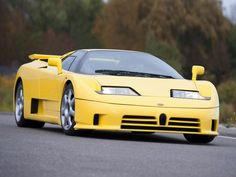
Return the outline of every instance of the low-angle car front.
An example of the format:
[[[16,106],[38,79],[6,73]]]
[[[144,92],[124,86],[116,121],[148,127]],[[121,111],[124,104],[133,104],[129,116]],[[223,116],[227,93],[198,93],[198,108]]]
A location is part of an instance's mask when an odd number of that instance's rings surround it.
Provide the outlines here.
[[[203,74],[204,68],[197,66],[193,67],[193,80],[186,80],[180,74],[167,64],[161,60],[147,53],[133,51],[107,50],[89,50],[84,55],[76,68],[79,78],[83,78],[84,82],[92,88],[87,94],[78,94],[75,103],[76,116],[75,120],[76,124],[74,128],[79,129],[122,130],[136,132],[156,132],[183,133],[188,141],[192,142],[205,143],[212,141],[217,134],[219,111],[219,105],[218,96],[215,87],[209,81],[196,81],[197,74]]]
[[[219,102],[217,92],[213,84],[207,81],[197,80],[197,76],[204,74],[204,67],[198,66],[193,66],[192,71],[192,80],[184,79],[176,70],[160,59],[152,55],[143,52],[120,50],[110,50],[106,49],[100,50],[94,49],[84,50],[70,52],[62,56],[35,54],[29,56],[33,61],[21,66],[17,73],[14,90],[14,99],[16,123],[21,127],[43,127],[45,122],[61,125],[64,132],[69,135],[73,135],[78,130],[84,129],[107,130],[114,130],[146,133],[163,132],[184,134],[185,138],[190,142],[197,143],[206,143],[210,142],[218,135],[219,113]]]

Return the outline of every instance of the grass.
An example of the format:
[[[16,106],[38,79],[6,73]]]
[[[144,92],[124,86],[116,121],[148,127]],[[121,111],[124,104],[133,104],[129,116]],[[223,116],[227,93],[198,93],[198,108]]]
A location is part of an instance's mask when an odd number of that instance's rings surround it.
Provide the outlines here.
[[[226,126],[227,127],[236,127],[236,115],[235,106],[233,104],[229,104],[222,102],[221,101],[220,108],[220,122]]]
[[[3,112],[9,112],[13,110],[12,107],[12,101],[13,97],[12,96],[14,83],[15,75],[5,76],[0,75],[0,111]]]

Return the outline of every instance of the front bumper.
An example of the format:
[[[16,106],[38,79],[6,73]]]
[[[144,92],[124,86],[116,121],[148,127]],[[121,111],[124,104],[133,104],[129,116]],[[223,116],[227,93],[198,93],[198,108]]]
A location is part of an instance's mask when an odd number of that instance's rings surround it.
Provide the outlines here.
[[[120,104],[115,104],[100,102],[78,99],[76,99],[75,104],[75,120],[76,124],[74,128],[77,129],[86,129],[109,130],[123,130],[128,131],[151,132],[181,133],[193,134],[218,135],[219,113],[219,107],[211,108],[196,108],[198,109],[190,108],[161,107],[147,106],[143,106]]]

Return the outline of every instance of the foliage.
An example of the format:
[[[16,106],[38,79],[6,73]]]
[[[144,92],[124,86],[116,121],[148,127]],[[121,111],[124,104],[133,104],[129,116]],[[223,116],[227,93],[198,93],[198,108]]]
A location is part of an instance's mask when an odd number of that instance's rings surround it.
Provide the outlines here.
[[[219,95],[221,103],[222,102],[234,104],[235,109],[236,107],[236,81],[234,80],[228,80],[228,81],[221,83],[217,88]]]
[[[178,0],[174,1],[170,0],[149,0],[145,1],[141,0],[132,1],[126,0],[110,0],[107,5],[103,8],[101,15],[96,19],[94,31],[98,34],[104,46],[106,47],[141,50],[145,50],[147,47],[147,34],[152,30],[157,43],[164,42],[178,50],[184,59],[183,66],[184,76],[190,77],[190,72],[192,64],[197,64],[204,65],[209,72],[215,75],[215,82],[218,83],[230,69],[230,60],[228,54],[228,47],[226,43],[227,36],[231,27],[230,23],[223,15],[218,1],[214,0],[197,1],[183,0]]]
[[[231,63],[234,68],[236,67],[236,26],[233,26],[230,31],[228,38],[229,51],[231,55],[230,54],[231,59]]]
[[[103,5],[102,0],[69,0],[71,1],[63,0],[10,0],[8,1],[0,0],[0,10],[2,15],[0,17],[0,32],[1,36],[0,45],[1,49],[5,49],[0,53],[0,64],[3,65],[21,63],[25,62],[28,54],[37,52],[44,53],[61,54],[75,49],[84,48],[91,48],[100,47],[99,42],[91,31],[92,31],[94,20]]]
[[[0,111],[12,111],[12,97],[14,81],[14,76],[0,76],[0,86],[1,84],[0,91]]]
[[[229,104],[222,102],[220,106],[220,122],[226,124],[227,127],[233,126],[235,124],[236,120],[236,112],[233,105],[231,104]]]
[[[178,72],[182,73],[182,67],[181,63],[183,62],[183,59],[181,55],[179,50],[175,47],[167,43],[162,41],[158,42],[155,38],[154,34],[151,32],[149,32],[147,38],[146,44],[145,47],[145,51],[154,55],[161,58],[170,65],[175,68]]]
[[[217,88],[221,104],[220,105],[220,118],[221,122],[225,123],[229,125],[230,125],[234,122],[236,122],[236,91],[235,93],[236,87],[236,81],[234,80],[229,80],[220,84]]]

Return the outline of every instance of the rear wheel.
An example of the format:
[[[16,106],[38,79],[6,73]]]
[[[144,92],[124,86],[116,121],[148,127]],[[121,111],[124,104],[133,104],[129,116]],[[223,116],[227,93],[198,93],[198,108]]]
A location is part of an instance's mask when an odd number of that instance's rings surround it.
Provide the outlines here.
[[[74,119],[75,113],[75,103],[74,92],[72,84],[68,84],[65,89],[63,95],[61,103],[61,125],[63,130],[65,134],[69,135],[73,135],[77,132],[74,129],[75,123]]]
[[[17,126],[22,127],[26,127],[41,128],[43,127],[45,123],[44,122],[40,122],[31,120],[26,120],[24,117],[24,99],[23,86],[21,81],[17,86],[16,88],[15,105],[15,119]]]
[[[184,134],[184,136],[188,142],[193,143],[206,144],[211,142],[216,136],[210,135],[204,135],[188,134]]]

